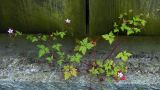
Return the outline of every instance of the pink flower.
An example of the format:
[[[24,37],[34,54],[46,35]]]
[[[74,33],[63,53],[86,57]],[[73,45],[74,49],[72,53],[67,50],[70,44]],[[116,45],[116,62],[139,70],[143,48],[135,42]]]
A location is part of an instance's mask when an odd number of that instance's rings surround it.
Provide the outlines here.
[[[66,24],[70,24],[71,22],[71,20],[70,19],[66,19],[65,22]]]
[[[8,33],[11,34],[13,33],[13,29],[9,28]]]
[[[126,80],[126,76],[121,72],[123,71],[118,71],[118,76],[120,79],[121,80]]]

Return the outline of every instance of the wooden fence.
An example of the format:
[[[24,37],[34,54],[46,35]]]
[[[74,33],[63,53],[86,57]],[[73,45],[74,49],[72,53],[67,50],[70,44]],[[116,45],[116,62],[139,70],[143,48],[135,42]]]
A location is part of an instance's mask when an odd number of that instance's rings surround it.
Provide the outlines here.
[[[118,19],[117,18],[120,14],[126,12],[131,9],[134,11],[134,14],[139,14],[141,13],[148,14],[150,18],[149,17],[147,25],[145,29],[141,34],[142,35],[160,35],[160,0],[0,0],[0,32],[4,32],[10,27],[20,31],[27,32],[51,32],[59,30],[59,31],[66,30],[75,34],[76,35],[97,35],[106,33],[113,29],[113,22]],[[70,25],[65,25],[64,20],[68,18],[72,20]]]

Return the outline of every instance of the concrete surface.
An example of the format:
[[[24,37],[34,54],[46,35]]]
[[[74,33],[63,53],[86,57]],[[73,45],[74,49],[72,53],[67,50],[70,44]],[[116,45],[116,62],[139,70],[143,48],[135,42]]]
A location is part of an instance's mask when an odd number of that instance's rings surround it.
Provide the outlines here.
[[[130,58],[128,63],[129,67],[128,73],[126,75],[128,80],[124,81],[110,83],[106,82],[98,82],[97,79],[86,74],[81,74],[77,77],[71,79],[67,81],[64,80],[63,77],[62,73],[55,67],[46,63],[43,59],[39,60],[40,59],[36,58],[37,54],[37,48],[35,48],[34,44],[33,44],[21,37],[16,39],[10,38],[9,39],[7,35],[0,35],[0,90],[90,90],[87,88],[92,86],[93,90],[160,90],[160,37],[127,37],[129,38],[124,37],[120,37],[121,42],[120,46],[117,50],[125,50],[129,51],[133,53],[133,56]],[[109,46],[106,42],[102,41],[99,41],[97,49],[97,58],[98,58],[102,57],[105,53],[106,51],[110,52]],[[65,47],[64,48],[66,51],[72,49],[73,45],[74,45],[71,39],[67,39],[61,42],[64,43]],[[93,56],[89,54],[82,59],[85,60],[89,60]],[[53,42],[49,42],[47,43],[51,43]],[[106,49],[103,48],[106,47]]]

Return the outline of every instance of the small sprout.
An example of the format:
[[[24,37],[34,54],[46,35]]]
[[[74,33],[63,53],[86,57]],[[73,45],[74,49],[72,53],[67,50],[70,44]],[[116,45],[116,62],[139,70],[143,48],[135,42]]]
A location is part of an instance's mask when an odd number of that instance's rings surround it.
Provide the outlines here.
[[[22,32],[18,31],[16,31],[15,36],[21,36],[22,34]]]
[[[122,19],[123,18],[123,14],[120,14],[119,18]]]
[[[65,65],[63,69],[64,73],[64,79],[66,80],[72,77],[76,77],[77,75],[77,69],[75,68],[71,65],[67,65],[66,67]]]
[[[47,35],[42,35],[41,38],[41,40],[46,41],[47,41],[48,37]]]
[[[51,47],[57,51],[61,51],[60,50],[62,46],[60,43],[58,43],[54,45]]]
[[[91,43],[93,42],[89,42],[88,38],[86,38],[84,39],[78,43],[80,44],[75,47],[75,51],[78,51],[84,55],[86,54],[86,51],[91,49],[95,46]]]
[[[115,38],[115,35],[111,32],[108,34],[102,35],[102,36],[105,40],[109,41],[109,44],[112,44]]]
[[[62,40],[66,34],[66,32],[57,32],[52,34],[54,34],[54,35],[61,38]]]
[[[103,65],[105,70],[107,71],[112,69],[112,67],[113,63],[114,65],[113,60],[107,60],[107,62]]]
[[[38,57],[40,58],[46,54],[49,53],[49,48],[43,45],[38,45],[36,46],[40,49],[39,52]]]
[[[29,40],[33,43],[38,41],[38,38],[36,36],[32,35],[27,35],[26,39]]]
[[[73,62],[80,63],[80,61],[82,57],[82,55],[78,53],[74,54],[76,55],[70,56],[69,57],[70,61]]]
[[[46,60],[49,62],[47,63],[51,63],[53,59],[53,55],[51,56],[46,58]]]
[[[143,26],[145,26],[147,22],[145,20],[141,20],[142,27]]]
[[[132,54],[125,51],[123,52],[117,53],[119,54],[115,57],[117,58],[121,58],[125,63],[127,61],[130,56],[132,56]]]
[[[134,28],[134,30],[137,34],[138,33],[142,31],[138,28]]]
[[[120,31],[118,30],[120,29],[116,28],[114,29],[114,33],[116,33]]]
[[[93,67],[88,71],[93,75],[98,75],[99,73],[98,69],[97,69]]]
[[[115,28],[118,27],[117,23],[115,22],[114,21],[114,26]]]

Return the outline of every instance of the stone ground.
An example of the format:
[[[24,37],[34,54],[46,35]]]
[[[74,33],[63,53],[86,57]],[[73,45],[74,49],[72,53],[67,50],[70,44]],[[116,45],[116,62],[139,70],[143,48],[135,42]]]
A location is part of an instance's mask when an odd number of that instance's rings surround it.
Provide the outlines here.
[[[64,80],[61,72],[59,72],[57,68],[48,64],[41,59],[36,58],[37,54],[37,50],[33,44],[26,40],[22,38],[11,39],[6,35],[0,35],[0,90],[88,90],[88,86],[93,88],[93,90],[160,90],[160,37],[139,37],[141,36],[133,37],[120,37],[121,43],[118,49],[119,50],[126,50],[133,53],[133,55],[129,60],[128,65],[129,63],[129,69],[127,75],[126,73],[127,79],[126,81],[115,82],[111,83],[105,82],[98,82],[97,79],[91,77],[90,75],[82,74],[77,77],[67,81]],[[102,58],[106,51],[110,52],[109,46],[106,42],[102,41],[101,40],[98,44],[97,51],[97,58]],[[65,44],[64,50],[68,51],[72,48],[74,44],[73,44],[71,39],[67,39],[61,42]],[[93,56],[89,54],[88,54],[82,59],[84,60],[88,60]],[[103,48],[106,47],[106,49]]]

